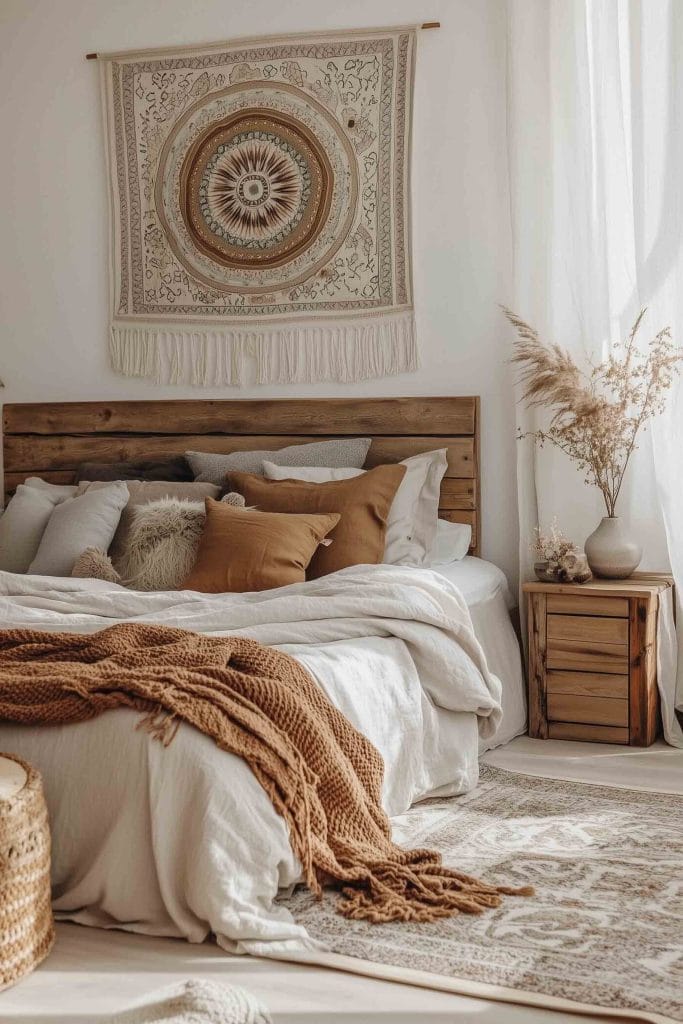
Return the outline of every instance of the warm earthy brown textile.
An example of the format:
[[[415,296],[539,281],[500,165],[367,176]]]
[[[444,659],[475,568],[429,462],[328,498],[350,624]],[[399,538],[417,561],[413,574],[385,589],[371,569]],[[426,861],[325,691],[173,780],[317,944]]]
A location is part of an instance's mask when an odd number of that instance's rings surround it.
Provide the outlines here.
[[[207,498],[205,502],[206,518],[194,566],[182,588],[207,593],[237,592],[241,593],[265,590],[305,581],[307,568],[320,543],[339,521],[339,514],[315,515],[293,515],[262,512],[236,507]]]
[[[314,579],[352,565],[381,563],[384,555],[387,517],[394,497],[406,471],[403,465],[386,465],[370,470],[359,476],[344,480],[315,483],[291,479],[275,481],[251,474],[236,472],[228,473],[229,488],[244,495],[247,504],[266,511],[308,513],[339,512],[342,519],[329,536],[334,542],[327,548],[320,548],[314,556],[307,572],[307,578]]]
[[[316,894],[330,880],[343,890],[340,909],[346,916],[380,922],[393,920],[428,921],[462,910],[473,914],[497,905],[507,889],[490,886],[441,865],[439,854],[423,850],[403,851],[391,843],[389,822],[379,803],[384,766],[377,751],[330,702],[309,674],[292,657],[244,638],[206,636],[168,627],[125,623],[89,636],[16,629],[0,633],[0,718],[31,724],[76,722],[91,718],[112,707],[127,706],[146,712],[144,727],[167,744],[174,736],[179,719],[190,723],[215,740],[220,748],[243,757],[288,825],[292,848],[302,864],[304,880]]]

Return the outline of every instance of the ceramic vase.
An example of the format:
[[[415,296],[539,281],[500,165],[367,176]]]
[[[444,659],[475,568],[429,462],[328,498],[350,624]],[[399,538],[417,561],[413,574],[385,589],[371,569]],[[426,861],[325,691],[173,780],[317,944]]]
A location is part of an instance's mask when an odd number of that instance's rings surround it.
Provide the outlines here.
[[[598,576],[615,579],[624,579],[630,576],[638,566],[642,557],[642,547],[631,535],[621,517],[604,517],[597,528],[588,538],[585,543],[585,551],[591,570]]]

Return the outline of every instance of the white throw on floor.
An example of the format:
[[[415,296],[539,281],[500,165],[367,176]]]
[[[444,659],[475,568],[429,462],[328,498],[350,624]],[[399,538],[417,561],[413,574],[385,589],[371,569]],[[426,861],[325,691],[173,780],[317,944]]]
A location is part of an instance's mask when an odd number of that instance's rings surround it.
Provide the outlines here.
[[[227,986],[204,980],[189,980],[165,988],[152,994],[132,1008],[108,1018],[105,1024],[271,1024],[273,1018],[248,990],[233,986]]]

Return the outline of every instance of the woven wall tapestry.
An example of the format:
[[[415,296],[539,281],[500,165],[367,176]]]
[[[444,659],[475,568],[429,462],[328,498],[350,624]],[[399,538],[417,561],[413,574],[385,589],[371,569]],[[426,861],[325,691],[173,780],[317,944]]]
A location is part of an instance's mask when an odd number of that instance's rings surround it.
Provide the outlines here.
[[[202,48],[105,55],[102,72],[112,202],[111,351],[114,368],[123,374],[204,385],[241,383],[248,359],[255,359],[257,382],[353,381],[414,370],[417,366],[410,263],[409,159],[415,29],[394,29],[262,40]]]

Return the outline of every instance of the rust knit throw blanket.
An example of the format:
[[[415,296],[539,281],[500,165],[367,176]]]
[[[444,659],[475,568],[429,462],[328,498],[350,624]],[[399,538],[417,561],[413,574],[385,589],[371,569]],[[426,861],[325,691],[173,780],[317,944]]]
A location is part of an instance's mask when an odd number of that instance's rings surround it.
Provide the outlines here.
[[[500,903],[501,894],[529,892],[495,887],[443,866],[438,854],[425,850],[403,851],[391,841],[390,823],[380,803],[384,764],[378,752],[331,703],[310,675],[292,657],[245,638],[208,636],[155,625],[120,624],[90,635],[53,633],[19,629],[0,632],[0,718],[33,725],[80,722],[125,705],[145,713],[141,725],[168,745],[182,720],[214,739],[220,748],[244,758],[289,828],[291,846],[301,862],[306,883],[319,896],[323,884],[332,883],[343,890],[338,909],[346,916],[373,921],[429,921],[461,911],[476,913]]]

